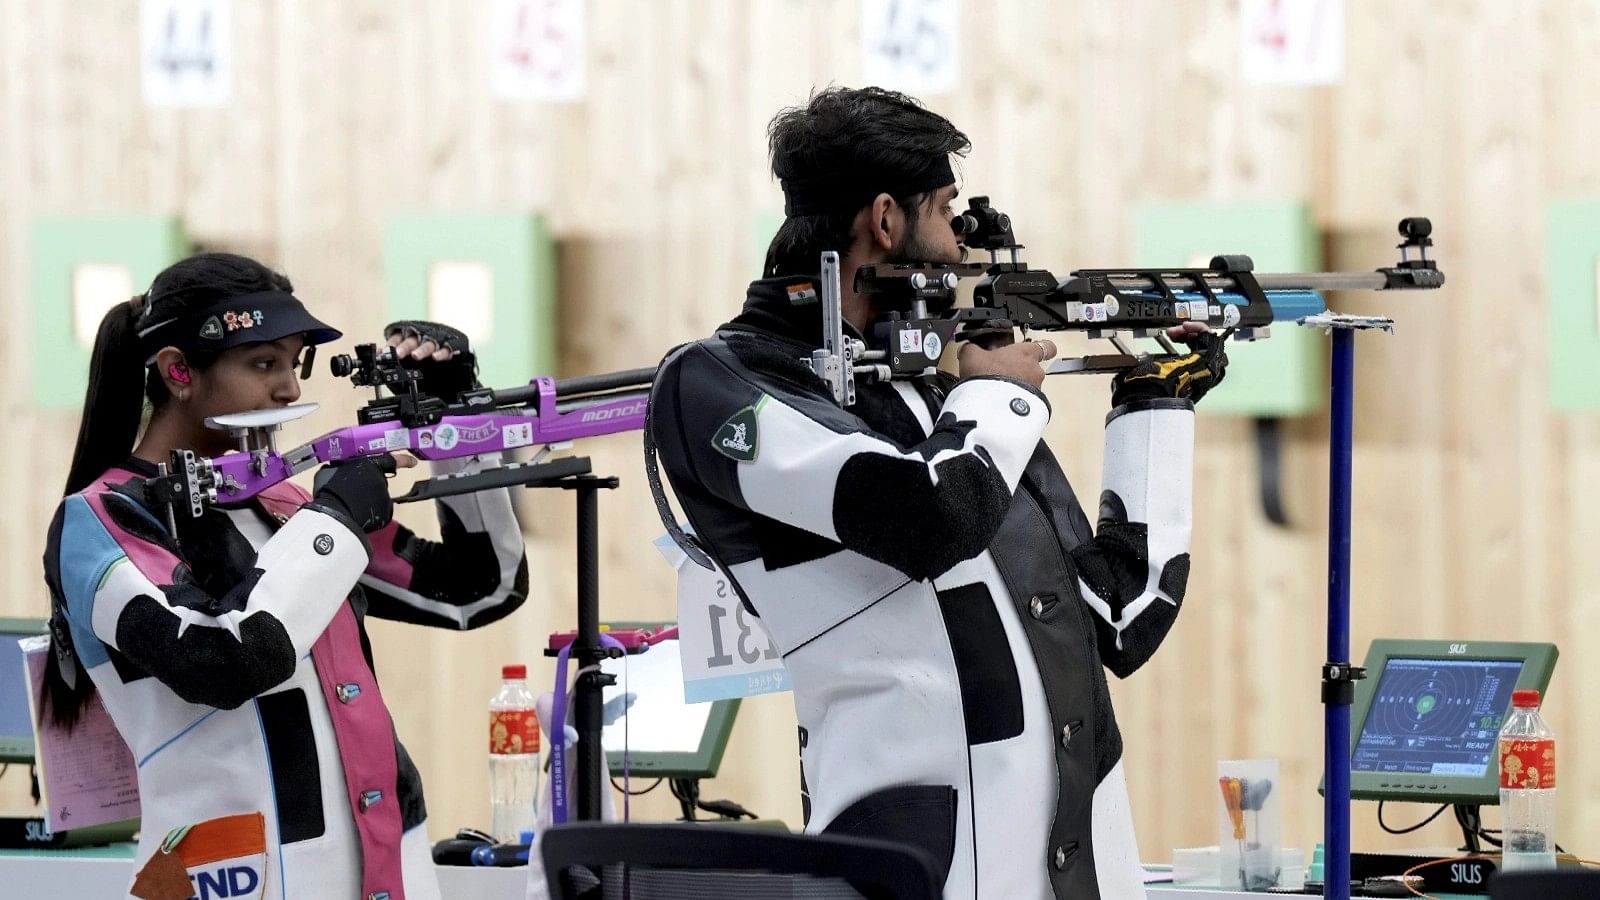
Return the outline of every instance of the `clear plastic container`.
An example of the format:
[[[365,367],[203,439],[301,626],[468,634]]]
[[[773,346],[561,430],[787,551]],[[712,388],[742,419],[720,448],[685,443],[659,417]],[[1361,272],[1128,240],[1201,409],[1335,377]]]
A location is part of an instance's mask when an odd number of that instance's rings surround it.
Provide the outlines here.
[[[1281,845],[1279,767],[1276,759],[1218,761],[1218,768],[1218,886],[1228,890],[1264,891],[1277,885],[1282,874]]]
[[[535,800],[538,794],[540,774],[540,732],[535,710],[535,699],[526,683],[526,665],[507,665],[502,668],[503,686],[489,703],[489,773],[492,822],[491,832],[498,841],[518,842],[524,833],[533,831],[535,822]]]
[[[1524,689],[1513,691],[1512,711],[1499,733],[1499,753],[1501,780],[1500,801],[1503,824],[1502,871],[1551,869],[1555,867],[1556,784],[1555,779],[1555,736],[1539,714],[1540,691]]]

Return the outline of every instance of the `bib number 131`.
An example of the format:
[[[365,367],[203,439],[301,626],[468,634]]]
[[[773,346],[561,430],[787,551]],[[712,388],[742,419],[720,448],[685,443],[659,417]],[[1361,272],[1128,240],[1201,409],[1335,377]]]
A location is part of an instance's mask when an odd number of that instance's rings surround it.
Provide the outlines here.
[[[753,664],[761,660],[776,660],[780,656],[769,638],[755,633],[746,618],[746,611],[735,597],[732,616],[738,634],[734,640],[739,659],[746,664]],[[712,642],[712,655],[705,660],[708,668],[719,668],[734,665],[734,658],[725,648],[725,623],[729,616],[729,610],[718,604],[710,604],[706,607]],[[725,582],[719,580],[719,588],[725,591]]]
[[[780,651],[764,629],[760,618],[745,608],[728,575],[720,569],[705,569],[690,560],[665,536],[655,544],[677,571],[679,649],[683,672],[685,702],[693,703],[791,690]]]

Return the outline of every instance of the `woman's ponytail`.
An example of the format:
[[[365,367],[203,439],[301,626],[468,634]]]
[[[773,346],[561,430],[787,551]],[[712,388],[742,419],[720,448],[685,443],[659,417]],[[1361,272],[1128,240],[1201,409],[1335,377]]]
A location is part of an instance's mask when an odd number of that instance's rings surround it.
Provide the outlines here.
[[[91,485],[110,469],[126,460],[134,448],[145,405],[146,368],[137,333],[135,301],[126,301],[113,306],[101,321],[93,349],[83,411],[64,496],[74,495]],[[52,605],[51,640],[67,645],[49,654],[41,694],[41,723],[46,713],[54,723],[72,728],[93,690],[92,680],[77,660],[71,645],[63,599],[56,595]],[[62,669],[63,656],[74,670],[70,679]]]
[[[145,405],[146,368],[137,333],[134,301],[127,301],[111,307],[100,324],[93,350],[81,422],[64,495],[75,494],[92,484],[108,470],[126,460],[134,448]]]

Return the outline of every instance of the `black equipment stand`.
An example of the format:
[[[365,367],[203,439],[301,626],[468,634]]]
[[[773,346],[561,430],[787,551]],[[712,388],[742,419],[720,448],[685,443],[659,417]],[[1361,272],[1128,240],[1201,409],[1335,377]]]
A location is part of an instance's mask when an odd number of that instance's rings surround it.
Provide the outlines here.
[[[621,653],[602,646],[600,640],[598,491],[618,488],[618,478],[594,476],[588,457],[564,457],[546,462],[513,464],[471,475],[433,478],[419,484],[396,502],[413,502],[493,488],[515,487],[559,489],[577,492],[577,635],[569,654],[579,667],[571,710],[578,741],[575,766],[575,801],[571,813],[574,821],[600,821],[602,805],[609,779],[602,742],[603,688],[615,683],[615,677],[600,670],[600,661]],[[554,658],[560,651],[547,649],[544,654]],[[561,739],[559,735],[550,735],[552,741]]]
[[[616,682],[615,677],[599,669],[601,660],[621,653],[604,647],[600,644],[598,491],[618,488],[619,482],[615,477],[597,477],[585,474],[527,486],[532,487],[558,487],[577,492],[577,636],[571,650],[571,658],[578,662],[578,674],[574,688],[573,719],[578,736],[573,819],[579,821],[601,821],[602,805],[609,776],[602,742],[603,688]],[[546,656],[556,656],[558,651],[546,650]]]

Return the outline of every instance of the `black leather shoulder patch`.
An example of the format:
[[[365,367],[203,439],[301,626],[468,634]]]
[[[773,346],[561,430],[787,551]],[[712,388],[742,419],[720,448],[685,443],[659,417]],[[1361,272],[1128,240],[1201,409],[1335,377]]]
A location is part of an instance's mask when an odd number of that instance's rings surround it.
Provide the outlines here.
[[[104,509],[114,524],[134,538],[165,549],[179,556],[178,549],[172,537],[132,495],[134,484],[114,487],[102,497]]]

